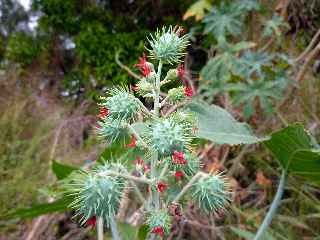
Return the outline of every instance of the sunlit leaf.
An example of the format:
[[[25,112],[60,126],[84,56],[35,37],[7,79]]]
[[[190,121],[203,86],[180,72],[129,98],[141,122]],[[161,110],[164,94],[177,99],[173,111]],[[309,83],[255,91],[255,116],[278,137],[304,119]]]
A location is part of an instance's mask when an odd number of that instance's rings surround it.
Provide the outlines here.
[[[198,122],[198,128],[197,135],[198,137],[210,140],[218,144],[228,144],[232,145],[237,144],[251,144],[263,141],[266,138],[259,138],[254,135],[248,124],[239,122],[234,119],[227,111],[217,106],[213,105],[209,105],[203,102],[193,102],[187,107],[196,114]]]
[[[195,17],[196,22],[197,21],[202,20],[205,15],[205,13],[211,9],[212,5],[210,1],[208,0],[198,0],[188,8],[183,17],[183,20],[185,20],[191,17]]]

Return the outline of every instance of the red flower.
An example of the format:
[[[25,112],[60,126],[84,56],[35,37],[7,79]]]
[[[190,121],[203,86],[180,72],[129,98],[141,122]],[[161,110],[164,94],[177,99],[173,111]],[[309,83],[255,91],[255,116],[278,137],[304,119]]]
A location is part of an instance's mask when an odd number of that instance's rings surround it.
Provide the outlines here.
[[[181,164],[183,165],[187,163],[187,162],[184,157],[184,153],[182,152],[174,151],[172,158],[174,164]]]
[[[101,129],[101,125],[98,124],[98,123],[94,126],[98,129]]]
[[[183,172],[178,170],[178,171],[175,172],[175,177],[177,181],[181,180],[181,179],[184,175],[184,173]]]
[[[140,157],[136,157],[138,158],[133,162],[137,165],[143,165],[144,163],[144,162]]]
[[[151,69],[148,65],[146,56],[144,53],[143,56],[139,58],[139,63],[135,64],[134,67],[139,68],[143,75],[146,77],[151,73]]]
[[[168,185],[167,184],[163,182],[159,182],[157,185],[157,191],[161,193],[165,191],[167,189]]]
[[[188,97],[192,97],[193,95],[193,91],[191,87],[186,87],[188,86],[184,87],[184,95]]]
[[[91,226],[93,229],[96,225],[96,216],[92,216],[91,218],[87,220],[86,224],[87,226]]]
[[[162,237],[164,236],[164,231],[163,227],[159,226],[158,227],[154,227],[151,232],[155,234],[157,234]]]
[[[136,140],[135,136],[132,135],[131,138],[131,142],[125,146],[128,148],[132,148],[136,147]]]
[[[109,110],[105,107],[101,107],[103,108],[100,108],[98,117],[101,119],[103,119],[109,115]]]
[[[183,64],[179,64],[176,70],[177,72],[178,77],[181,79],[183,79],[183,78],[185,74],[185,69]]]
[[[149,165],[145,164],[144,167],[144,172],[146,173],[150,171],[151,169]]]

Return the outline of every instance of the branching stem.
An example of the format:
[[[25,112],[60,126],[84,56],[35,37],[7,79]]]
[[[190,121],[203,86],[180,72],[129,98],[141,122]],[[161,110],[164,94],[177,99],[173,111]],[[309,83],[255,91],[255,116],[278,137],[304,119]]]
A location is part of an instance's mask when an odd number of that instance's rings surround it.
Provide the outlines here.
[[[194,182],[200,178],[203,174],[202,172],[198,172],[197,174],[193,176],[190,180],[183,188],[180,192],[172,202],[174,203],[178,203],[180,199],[189,189],[194,183]]]
[[[143,147],[148,148],[148,147],[147,143],[143,140],[133,127],[129,124],[127,124],[127,126],[129,130],[134,136],[143,146]]]
[[[283,170],[282,173],[278,187],[276,194],[268,212],[263,221],[263,222],[259,228],[254,239],[255,240],[259,240],[264,234],[268,228],[279,206],[281,201],[282,196],[284,191],[284,187],[286,179],[286,174],[287,176],[286,170]]]
[[[155,181],[150,179],[139,177],[138,177],[126,174],[119,173],[114,171],[113,171],[110,170],[106,171],[99,173],[99,175],[104,176],[112,175],[122,177],[129,180],[133,180],[133,181],[142,183],[152,185],[154,182]]]
[[[98,217],[97,222],[97,240],[103,240],[103,234],[104,236],[103,229],[103,219],[102,217]]]

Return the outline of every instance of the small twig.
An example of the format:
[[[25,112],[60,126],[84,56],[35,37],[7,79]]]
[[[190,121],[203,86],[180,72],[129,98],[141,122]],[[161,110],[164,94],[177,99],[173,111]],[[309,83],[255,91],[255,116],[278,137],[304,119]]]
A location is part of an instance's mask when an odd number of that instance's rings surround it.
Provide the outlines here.
[[[120,52],[118,50],[115,54],[115,60],[118,65],[123,69],[128,72],[128,74],[138,80],[141,80],[141,77],[133,72],[129,67],[125,65],[119,60],[119,56]]]
[[[304,77],[308,67],[312,60],[316,57],[317,57],[320,52],[320,44],[319,42],[316,46],[310,53],[307,57],[302,67],[297,76],[296,81],[298,82],[302,81]]]
[[[188,190],[198,178],[200,178],[203,174],[202,172],[198,172],[197,174],[192,177],[188,183],[184,186],[180,192],[175,198],[172,202],[174,203],[178,203],[180,199]]]
[[[184,106],[190,101],[185,101],[183,102],[173,106],[170,108],[168,110],[164,115],[164,117],[167,117],[168,116],[179,108]]]
[[[304,59],[313,48],[317,41],[320,35],[320,29],[319,29],[312,39],[308,46],[307,47],[302,54],[297,57],[294,61],[295,63],[299,62]]]
[[[160,181],[164,176],[167,171],[167,170],[169,166],[169,165],[170,164],[166,163],[161,172],[159,176]]]
[[[127,124],[127,126],[129,130],[134,136],[143,146],[143,147],[148,148],[150,147],[147,145],[147,144],[140,136],[130,124]]]
[[[109,171],[105,171],[98,174],[101,176],[104,176],[113,175],[125,178],[126,179],[133,180],[133,181],[142,183],[152,185],[154,182],[154,180],[151,180],[146,178],[138,177],[130,175],[120,173],[108,170]]]

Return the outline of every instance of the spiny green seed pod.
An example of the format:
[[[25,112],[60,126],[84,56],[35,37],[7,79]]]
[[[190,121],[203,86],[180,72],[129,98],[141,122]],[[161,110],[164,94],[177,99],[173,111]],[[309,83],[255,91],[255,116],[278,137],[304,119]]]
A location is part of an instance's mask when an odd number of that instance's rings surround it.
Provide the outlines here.
[[[188,127],[185,129],[189,129],[190,130],[190,134],[192,133],[192,129],[196,126],[196,118],[195,114],[189,111],[184,110],[180,110],[176,112],[171,116],[173,120],[179,124],[182,124]]]
[[[152,92],[153,88],[153,84],[150,83],[144,78],[141,80],[136,84],[138,89],[137,92],[140,96],[143,96],[147,94]]]
[[[132,119],[137,115],[141,108],[141,106],[138,99],[134,97],[134,96],[123,89],[119,89],[115,88],[110,91],[111,95],[111,97],[103,98],[102,103],[101,101],[100,105],[107,108],[109,112],[108,117],[109,119],[116,120],[120,121],[121,120],[127,121]]]
[[[190,143],[192,136],[189,134],[190,130],[185,124],[175,122],[173,118],[168,118],[164,119],[157,120],[151,124],[151,128],[150,135],[147,141],[149,141],[153,148],[157,150],[161,156],[166,156],[171,155],[174,151],[178,151],[183,152],[187,148]]]
[[[150,213],[148,217],[146,222],[149,227],[151,231],[159,227],[163,229],[164,234],[168,234],[170,231],[171,226],[171,222],[172,220],[170,215],[164,210],[160,210],[151,212]]]
[[[171,157],[166,158],[166,162],[167,161],[169,165],[169,169],[174,172],[179,171],[183,172],[186,176],[190,177],[194,175],[198,172],[200,166],[199,159],[191,153],[190,152],[186,152],[185,154],[184,152],[184,159],[186,160],[186,164],[176,164],[173,162]]]
[[[125,182],[123,178],[103,174],[108,170],[119,171],[123,168],[122,165],[116,164],[105,164],[98,167],[91,172],[80,171],[73,175],[72,181],[65,186],[67,190],[67,194],[75,197],[73,202],[69,206],[76,210],[76,216],[80,216],[80,222],[83,224],[94,216],[103,218],[105,223],[109,226],[110,219],[116,215],[122,195],[125,184]]]
[[[107,117],[97,122],[96,131],[99,138],[109,143],[114,141],[117,140],[117,139],[127,135],[128,131],[126,127],[122,122],[117,120],[113,121],[112,121]]]
[[[198,205],[201,209],[207,213],[213,211],[224,210],[226,205],[230,202],[229,196],[230,194],[229,188],[230,190],[229,185],[226,179],[220,174],[214,174],[216,175],[202,173],[204,174],[197,182],[193,184],[192,189],[192,198]]]
[[[177,80],[178,78],[177,69],[170,69],[167,73],[165,79],[168,80]]]
[[[173,88],[168,91],[168,102],[171,104],[176,104],[180,102],[181,102],[186,99],[184,92],[184,88],[183,87],[179,87],[177,88]]]
[[[181,58],[186,54],[185,52],[187,45],[188,47],[188,42],[187,35],[179,36],[182,28],[173,29],[171,26],[167,29],[164,27],[156,32],[154,36],[150,34],[150,39],[148,39],[149,43],[150,43],[151,49],[146,49],[150,52],[150,57],[154,59],[160,60],[164,63],[172,64],[181,62]]]

